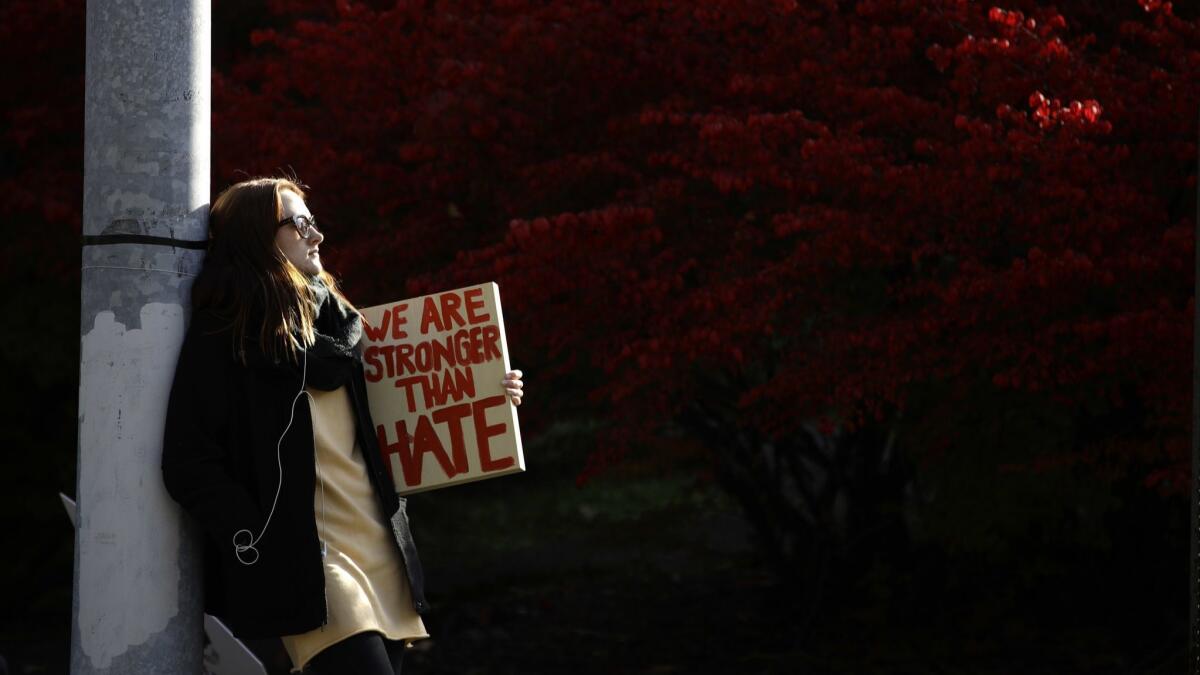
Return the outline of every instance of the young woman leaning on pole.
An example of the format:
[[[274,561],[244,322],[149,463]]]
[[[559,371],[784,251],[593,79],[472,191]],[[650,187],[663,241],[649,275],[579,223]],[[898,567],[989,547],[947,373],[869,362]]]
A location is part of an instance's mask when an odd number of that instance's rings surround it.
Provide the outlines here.
[[[232,185],[217,197],[210,210],[210,245],[204,266],[192,289],[192,319],[183,342],[168,405],[162,463],[165,487],[204,530],[205,607],[242,639],[279,638],[292,662],[292,672],[400,674],[406,645],[429,636],[420,616],[427,611],[421,566],[409,527],[405,499],[399,496],[380,455],[368,406],[361,354],[362,318],[321,263],[319,248],[326,238],[305,202],[305,192],[297,182],[283,178],[256,178]],[[519,405],[524,384],[518,369],[497,384]]]

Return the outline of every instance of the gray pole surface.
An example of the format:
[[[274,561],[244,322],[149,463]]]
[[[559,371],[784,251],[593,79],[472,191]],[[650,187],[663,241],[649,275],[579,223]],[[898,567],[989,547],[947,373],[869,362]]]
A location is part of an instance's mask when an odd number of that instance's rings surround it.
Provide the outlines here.
[[[211,0],[91,0],[87,6],[81,332],[77,493],[78,500],[71,653],[71,673],[202,673],[203,619],[198,535],[161,485],[160,458],[165,406],[188,311],[191,282],[201,266],[207,229],[210,163]]]

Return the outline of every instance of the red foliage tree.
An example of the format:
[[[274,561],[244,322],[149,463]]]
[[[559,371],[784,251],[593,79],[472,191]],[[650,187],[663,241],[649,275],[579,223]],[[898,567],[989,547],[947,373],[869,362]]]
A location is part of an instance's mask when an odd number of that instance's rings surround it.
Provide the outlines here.
[[[217,13],[250,39],[219,56],[214,81],[214,190],[239,176],[291,166],[313,187],[313,208],[330,227],[333,261],[360,303],[494,278],[502,285],[516,357],[536,375],[544,411],[612,419],[593,471],[634,440],[673,430],[711,448],[726,481],[785,557],[805,535],[867,527],[847,516],[844,495],[885,480],[895,438],[935,476],[939,466],[1080,464],[1178,491],[1186,482],[1195,203],[1199,38],[1195,10],[1150,0],[1100,8],[1077,0],[1050,6],[1027,0],[998,7],[961,0],[826,2],[382,2],[273,0],[262,6],[221,4]],[[79,105],[60,79],[12,71],[42,98],[18,99],[8,87],[4,153],[24,160],[5,168],[0,191],[29,248],[78,221],[78,133]],[[31,26],[78,19],[78,8],[11,2],[0,25],[11,34],[51,34]],[[29,41],[0,40],[10,65],[29,60]],[[78,70],[52,60],[47,67],[81,89]],[[32,53],[60,56],[50,40]]]
[[[317,188],[318,211],[347,225],[337,263],[359,295],[373,300],[490,279],[500,282],[509,311],[510,341],[546,391],[581,388],[588,398],[555,397],[558,413],[601,410],[613,421],[590,473],[633,441],[672,427],[711,447],[727,483],[762,520],[846,526],[837,504],[865,450],[824,451],[820,431],[891,430],[923,462],[969,461],[985,442],[1008,468],[1081,463],[1176,491],[1186,484],[1195,168],[1200,35],[1195,16],[1151,0],[1098,9],[1088,3],[982,5],[961,0],[876,0],[851,3],[743,2],[538,3],[512,2],[404,3],[378,10],[362,3],[277,2],[278,16],[295,20],[252,34],[256,50],[218,79],[215,145],[222,180],[236,168],[292,165]],[[877,462],[892,451],[881,435],[872,444]],[[1030,430],[1040,424],[1066,428],[1059,436]],[[778,531],[775,549],[792,550]]]

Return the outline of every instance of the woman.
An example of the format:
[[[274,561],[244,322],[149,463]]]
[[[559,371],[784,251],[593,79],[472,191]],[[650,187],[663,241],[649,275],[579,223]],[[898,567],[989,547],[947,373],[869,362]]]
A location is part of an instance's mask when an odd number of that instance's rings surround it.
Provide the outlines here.
[[[205,530],[205,610],[224,620],[238,638],[281,638],[295,672],[399,674],[405,645],[428,636],[420,616],[426,611],[420,562],[410,533],[405,505],[382,461],[367,404],[361,356],[362,319],[321,264],[319,248],[324,239],[296,181],[260,177],[235,184],[216,197],[210,212],[210,245],[205,264],[192,289],[193,316],[180,353],[167,411],[162,464],[165,488]],[[522,402],[521,372],[514,370],[500,383],[514,404]]]

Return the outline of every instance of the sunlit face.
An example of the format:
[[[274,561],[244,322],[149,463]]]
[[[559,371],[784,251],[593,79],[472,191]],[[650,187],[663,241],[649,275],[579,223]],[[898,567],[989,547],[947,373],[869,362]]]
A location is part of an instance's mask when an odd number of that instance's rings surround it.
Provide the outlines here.
[[[279,226],[276,232],[275,243],[287,259],[302,272],[309,276],[317,276],[323,271],[318,249],[324,237],[315,227],[311,230],[307,239],[301,237],[296,227],[289,223]],[[301,197],[291,190],[283,190],[280,195],[282,204],[281,220],[297,215],[311,216],[311,213]]]

